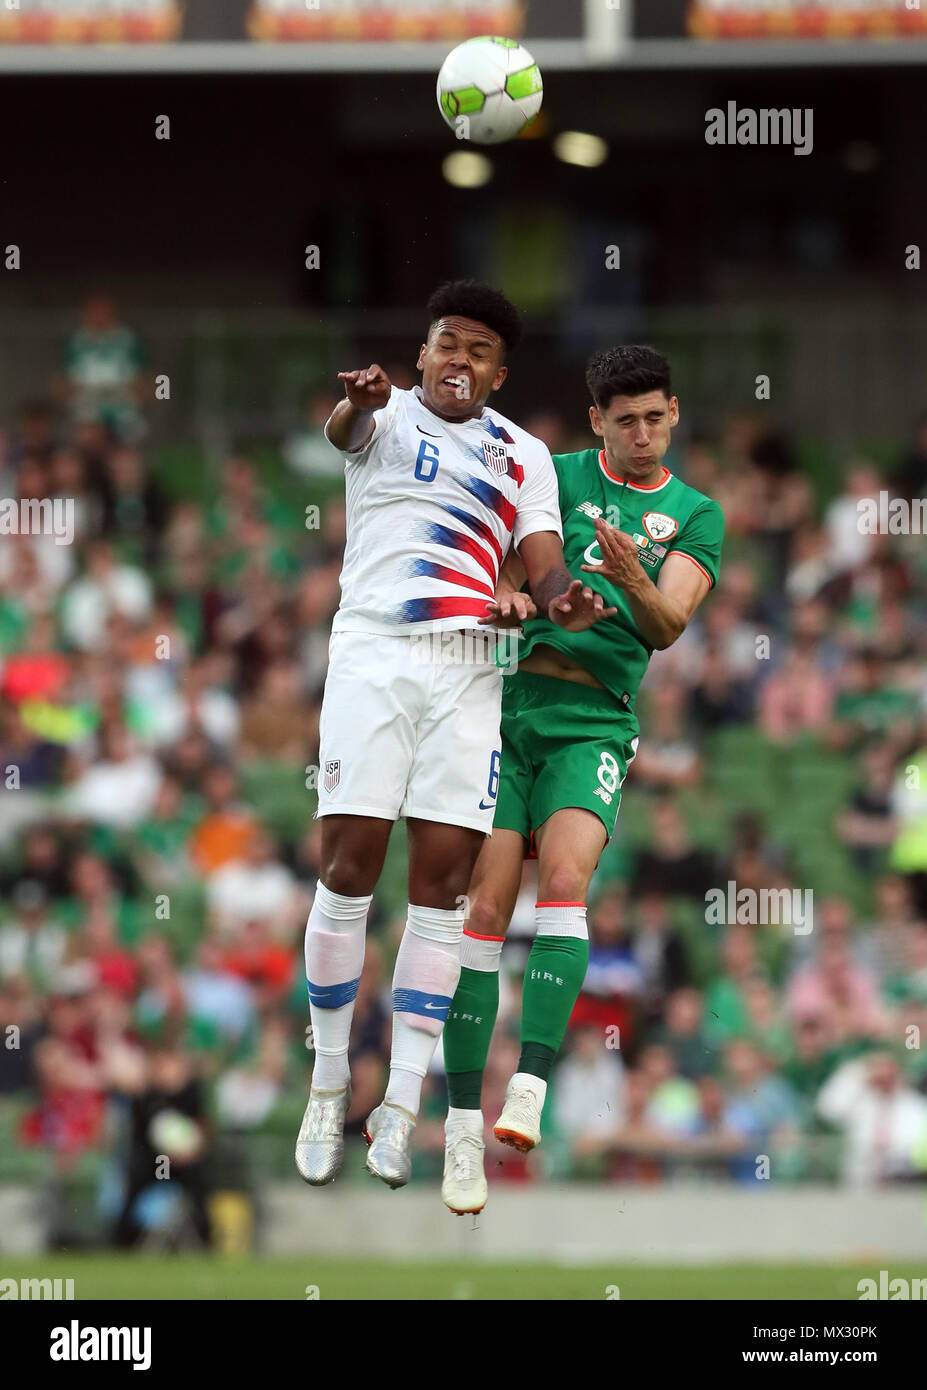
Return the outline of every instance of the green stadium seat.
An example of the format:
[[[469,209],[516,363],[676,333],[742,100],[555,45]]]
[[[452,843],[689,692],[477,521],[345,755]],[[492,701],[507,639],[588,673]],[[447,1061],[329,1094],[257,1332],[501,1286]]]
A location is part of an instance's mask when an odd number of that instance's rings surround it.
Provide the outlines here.
[[[305,767],[293,764],[267,760],[241,764],[240,775],[243,794],[275,836],[287,840],[299,839],[305,832],[316,810],[317,798],[315,791],[307,788]]]

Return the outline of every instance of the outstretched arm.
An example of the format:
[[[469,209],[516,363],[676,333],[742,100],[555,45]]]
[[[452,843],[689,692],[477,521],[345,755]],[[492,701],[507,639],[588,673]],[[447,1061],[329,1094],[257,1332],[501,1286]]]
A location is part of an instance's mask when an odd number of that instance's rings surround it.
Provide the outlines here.
[[[390,399],[391,383],[386,373],[375,363],[366,369],[338,373],[338,379],[344,381],[346,396],[336,407],[325,426],[326,436],[334,447],[344,452],[356,452],[363,448],[372,435],[374,427],[373,415],[375,411],[384,408]]]

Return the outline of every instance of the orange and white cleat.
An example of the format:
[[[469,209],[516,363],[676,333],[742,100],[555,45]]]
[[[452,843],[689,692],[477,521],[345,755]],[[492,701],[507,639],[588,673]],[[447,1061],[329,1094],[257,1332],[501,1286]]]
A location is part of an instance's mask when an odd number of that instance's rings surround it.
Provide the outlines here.
[[[523,1153],[527,1153],[539,1145],[541,1141],[540,1124],[543,1102],[534,1090],[514,1078],[508,1083],[503,1110],[493,1129],[494,1136],[500,1143],[510,1146]]]

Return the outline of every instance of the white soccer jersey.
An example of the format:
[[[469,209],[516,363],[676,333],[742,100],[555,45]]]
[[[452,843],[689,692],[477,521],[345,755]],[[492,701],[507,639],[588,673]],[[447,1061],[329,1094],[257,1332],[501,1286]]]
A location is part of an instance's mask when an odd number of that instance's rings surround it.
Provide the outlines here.
[[[476,626],[494,592],[499,572],[513,536],[517,546],[531,533],[550,530],[562,538],[557,479],[549,451],[543,443],[488,407],[479,418],[453,424],[432,413],[424,404],[419,386],[406,391],[393,388],[387,406],[374,414],[374,432],[363,450],[345,454],[347,538],[341,581],[342,598],[332,629],[394,634],[413,631],[424,625],[441,630]]]

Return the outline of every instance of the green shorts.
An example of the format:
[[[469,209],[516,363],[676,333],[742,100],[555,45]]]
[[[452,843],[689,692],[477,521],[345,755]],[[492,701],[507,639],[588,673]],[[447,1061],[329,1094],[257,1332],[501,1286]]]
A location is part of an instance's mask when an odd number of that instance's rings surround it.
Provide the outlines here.
[[[534,833],[556,810],[574,807],[588,809],[600,819],[611,839],[620,805],[621,786],[637,748],[637,724],[608,691],[530,672],[517,672],[505,679],[502,709],[502,745],[499,790],[493,828],[513,829],[531,841]]]

